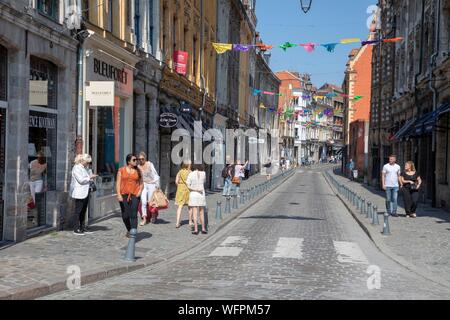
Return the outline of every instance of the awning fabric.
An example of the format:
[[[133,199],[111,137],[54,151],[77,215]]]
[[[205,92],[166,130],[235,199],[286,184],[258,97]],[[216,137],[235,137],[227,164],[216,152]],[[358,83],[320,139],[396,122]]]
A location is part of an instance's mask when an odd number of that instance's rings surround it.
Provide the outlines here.
[[[409,134],[410,129],[412,128],[416,121],[415,119],[410,119],[404,124],[394,136],[394,139],[399,140],[404,137],[405,137],[408,132]]]
[[[450,102],[447,102],[435,110],[424,115],[420,118],[417,121],[413,135],[418,136],[432,132],[437,123],[439,117],[446,113],[450,111]]]

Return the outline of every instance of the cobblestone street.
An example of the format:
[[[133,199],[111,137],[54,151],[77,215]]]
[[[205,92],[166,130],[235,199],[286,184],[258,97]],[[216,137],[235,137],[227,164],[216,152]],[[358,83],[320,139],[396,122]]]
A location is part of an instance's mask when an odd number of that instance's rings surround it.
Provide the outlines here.
[[[301,169],[285,183],[204,242],[200,243],[193,249],[185,252],[161,264],[85,286],[78,290],[67,291],[45,297],[44,299],[279,299],[449,299],[450,291],[447,287],[431,282],[394,262],[377,249],[336,196],[325,179],[321,169]],[[380,270],[380,289],[369,288],[368,281],[374,269]]]

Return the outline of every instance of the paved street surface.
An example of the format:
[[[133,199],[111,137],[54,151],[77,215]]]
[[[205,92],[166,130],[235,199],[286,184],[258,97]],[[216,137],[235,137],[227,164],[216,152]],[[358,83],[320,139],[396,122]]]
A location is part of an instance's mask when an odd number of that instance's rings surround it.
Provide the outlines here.
[[[341,201],[337,198],[324,178],[321,170],[301,169],[296,175],[206,241],[198,244],[196,248],[158,265],[84,286],[80,290],[67,291],[45,297],[46,299],[280,299],[449,299],[450,289],[429,281],[409,271],[388,258],[378,250],[351,216]],[[369,289],[367,283],[373,270],[380,270],[381,289]]]
[[[105,275],[122,273],[127,271],[127,267],[139,265],[143,268],[142,261],[148,264],[157,263],[177,254],[184,252],[205,240],[208,236],[204,235],[195,236],[191,234],[187,218],[187,208],[183,212],[184,225],[179,229],[175,229],[176,217],[176,208],[172,200],[169,209],[160,211],[159,224],[149,224],[140,228],[137,238],[136,251],[137,263],[133,264],[126,263],[122,260],[128,241],[125,237],[126,230],[119,213],[116,217],[95,224],[90,228],[95,233],[82,236],[75,236],[71,230],[40,236],[12,246],[0,249],[0,298],[12,293],[42,290],[42,286],[48,286],[57,283],[64,288],[68,276],[67,269],[70,265],[80,266],[82,275],[92,275],[93,281]],[[207,195],[207,201],[209,209],[209,229],[211,235],[233,215],[224,213],[225,202],[220,193]],[[241,188],[245,190],[266,180],[265,176],[257,174],[244,181]],[[222,210],[224,220],[217,222],[215,218],[216,203],[219,199],[223,201]],[[235,214],[239,211],[235,210],[231,214]]]
[[[398,201],[399,207],[398,213],[401,217],[389,219],[391,234],[389,237],[379,237],[383,245],[390,249],[394,254],[414,265],[422,271],[439,278],[439,281],[446,282],[448,287],[450,287],[450,213],[438,208],[433,208],[429,205],[422,202],[418,205],[417,218],[406,218],[401,195],[400,192]],[[377,205],[380,215],[385,212],[385,193],[374,188],[352,181],[340,175],[333,175],[339,182],[346,185],[365,199]],[[371,226],[370,221],[360,214],[355,215],[365,224],[371,233],[380,234],[381,226]],[[384,219],[380,216],[380,222]]]

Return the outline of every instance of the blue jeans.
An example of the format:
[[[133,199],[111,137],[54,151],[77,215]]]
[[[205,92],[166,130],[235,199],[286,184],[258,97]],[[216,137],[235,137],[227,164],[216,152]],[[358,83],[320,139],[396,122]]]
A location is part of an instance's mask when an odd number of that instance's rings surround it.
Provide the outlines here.
[[[232,184],[231,182],[231,178],[229,177],[227,178],[225,178],[224,181],[223,193],[221,194],[224,196],[229,196],[230,194]]]
[[[386,187],[386,209],[388,214],[396,214],[397,212],[397,203],[399,187]]]

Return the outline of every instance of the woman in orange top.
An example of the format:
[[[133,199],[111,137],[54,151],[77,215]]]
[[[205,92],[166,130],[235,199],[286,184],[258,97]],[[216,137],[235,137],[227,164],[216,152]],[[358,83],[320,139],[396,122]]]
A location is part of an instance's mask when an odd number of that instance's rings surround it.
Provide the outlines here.
[[[130,154],[126,158],[126,165],[118,170],[116,185],[117,198],[120,203],[122,214],[122,218],[127,229],[127,237],[129,237],[131,229],[137,229],[138,221],[138,210],[139,200],[144,186],[143,184],[142,175],[137,165],[137,156]]]

